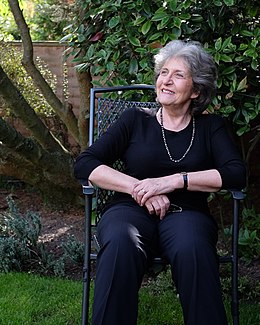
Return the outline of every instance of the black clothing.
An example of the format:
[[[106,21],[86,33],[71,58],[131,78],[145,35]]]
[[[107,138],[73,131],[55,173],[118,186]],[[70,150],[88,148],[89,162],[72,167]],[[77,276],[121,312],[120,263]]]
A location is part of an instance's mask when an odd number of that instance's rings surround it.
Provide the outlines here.
[[[141,285],[142,279],[147,267],[147,262],[154,252],[159,243],[163,257],[167,258],[172,269],[173,279],[180,297],[180,301],[183,309],[185,325],[228,325],[222,300],[218,270],[218,260],[215,247],[217,240],[217,226],[213,219],[201,213],[187,210],[180,213],[169,214],[161,221],[147,213],[142,207],[128,203],[118,203],[105,212],[98,226],[98,237],[102,247],[98,255],[92,325],[137,325],[138,297],[138,291]]]
[[[141,207],[126,193],[116,193],[112,202],[106,209],[98,226],[98,238],[102,248],[98,254],[93,315],[93,325],[135,325],[137,321],[138,299],[138,291],[149,260],[157,249],[171,264],[173,279],[179,293],[186,325],[226,325],[227,321],[221,297],[221,291],[218,270],[218,260],[216,252],[217,232],[217,224],[209,214],[207,202],[208,193],[191,191],[178,190],[167,194],[171,202],[182,207],[183,211],[179,213],[168,213],[163,220],[149,214],[145,207]],[[75,165],[75,178],[86,180],[94,169],[102,164],[112,166],[117,159],[121,159],[125,166],[124,173],[139,179],[160,177],[185,171],[192,172],[217,168],[221,176],[223,188],[242,188],[245,184],[245,167],[227,132],[222,117],[204,114],[195,117],[195,135],[193,145],[185,158],[177,164],[169,159],[162,137],[161,127],[156,118],[141,110],[132,108],[124,111],[118,120],[90,147],[77,158]],[[168,147],[174,159],[180,159],[190,144],[192,132],[192,121],[186,128],[178,132],[165,130]]]
[[[117,159],[121,159],[124,163],[125,167],[125,173],[138,179],[152,178],[169,175],[185,171],[188,172],[200,171],[214,168],[218,170],[222,179],[222,187],[226,189],[235,188],[237,189],[245,186],[245,167],[236,149],[229,136],[222,118],[220,116],[208,114],[203,114],[195,118],[196,123],[195,136],[193,144],[187,156],[181,162],[177,163],[170,161],[163,142],[161,131],[161,127],[156,118],[139,109],[127,109],[113,125],[89,148],[78,157],[75,166],[75,176],[79,179],[87,179],[92,171],[101,164],[112,165]],[[209,213],[207,202],[208,193],[200,192],[180,191],[176,191],[167,195],[171,202],[180,206],[184,209],[192,209],[206,213]],[[165,130],[168,146],[174,159],[180,159],[188,147],[191,139],[192,127],[192,121],[186,128],[179,132]],[[130,201],[133,199],[129,195],[122,193],[117,193],[115,197],[115,202],[120,201]]]

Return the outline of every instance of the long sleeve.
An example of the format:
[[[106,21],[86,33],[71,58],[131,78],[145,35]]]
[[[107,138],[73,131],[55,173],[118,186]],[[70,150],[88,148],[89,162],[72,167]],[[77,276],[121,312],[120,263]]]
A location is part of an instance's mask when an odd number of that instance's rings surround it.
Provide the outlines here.
[[[77,179],[87,179],[92,171],[98,166],[103,164],[111,166],[117,160],[122,157],[128,145],[129,140],[131,135],[131,130],[135,115],[135,109],[128,109],[122,113],[122,114],[108,129],[103,135],[94,142],[94,144],[81,153],[77,158],[74,165],[74,174]]]
[[[228,131],[223,119],[218,116],[211,116],[213,126],[211,130],[211,148],[216,168],[219,172],[221,176],[222,180],[222,187],[226,189],[241,189],[245,187],[246,181],[246,168],[244,163],[242,160],[235,144],[228,133]]]

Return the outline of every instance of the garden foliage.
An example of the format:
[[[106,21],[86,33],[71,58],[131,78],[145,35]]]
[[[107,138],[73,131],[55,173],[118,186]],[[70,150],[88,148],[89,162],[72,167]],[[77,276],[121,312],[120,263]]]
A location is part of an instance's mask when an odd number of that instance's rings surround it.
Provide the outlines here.
[[[218,82],[218,92],[211,109],[229,117],[235,123],[237,134],[241,136],[254,128],[259,121],[255,121],[260,111],[260,103],[258,90],[260,84],[259,73],[260,34],[259,21],[259,7],[253,0],[207,0],[203,1],[189,0],[144,1],[140,0],[95,1],[87,0],[85,1],[77,1],[76,9],[79,14],[75,16],[75,21],[70,27],[70,32],[63,40],[69,42],[70,48],[68,52],[74,56],[74,61],[78,63],[78,69],[82,71],[90,69],[93,76],[98,76],[97,80],[93,81],[93,85],[121,85],[135,83],[146,83],[150,84],[154,82],[153,65],[153,56],[161,46],[171,40],[178,39],[190,39],[200,41],[213,56],[218,66],[219,75]],[[252,138],[259,137],[259,129],[253,133]]]

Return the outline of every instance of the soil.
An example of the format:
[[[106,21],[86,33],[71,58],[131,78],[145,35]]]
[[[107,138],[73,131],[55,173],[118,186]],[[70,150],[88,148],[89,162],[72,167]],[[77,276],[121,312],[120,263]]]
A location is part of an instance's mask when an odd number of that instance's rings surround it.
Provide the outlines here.
[[[9,194],[15,202],[20,212],[33,211],[40,214],[42,225],[42,231],[39,239],[45,244],[48,251],[54,254],[58,257],[62,254],[62,243],[66,242],[69,236],[75,236],[76,240],[84,241],[84,207],[68,207],[61,209],[54,208],[46,205],[39,193],[22,188],[19,188],[12,191],[3,189],[0,189],[0,214],[8,209],[6,198]],[[239,270],[240,275],[246,275],[255,282],[260,280],[260,265],[259,261],[255,261],[248,266],[240,263]],[[78,266],[73,264],[66,269],[66,277],[73,279],[81,280],[82,276],[82,266]],[[219,245],[225,248],[225,245],[220,238]]]

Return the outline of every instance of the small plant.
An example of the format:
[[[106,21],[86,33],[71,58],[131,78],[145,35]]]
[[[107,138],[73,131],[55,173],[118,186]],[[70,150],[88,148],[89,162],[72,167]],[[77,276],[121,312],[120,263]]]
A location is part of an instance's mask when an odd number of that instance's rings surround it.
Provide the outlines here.
[[[7,199],[9,210],[5,213],[1,215],[0,224],[0,271],[6,272],[16,270],[22,270],[26,261],[36,254],[35,248],[36,249],[38,237],[41,229],[40,219],[38,215],[30,211],[23,217],[19,212],[10,195]]]
[[[64,255],[68,258],[74,263],[80,265],[84,264],[83,263],[84,253],[84,244],[76,239],[74,236],[69,236],[67,241],[62,244],[62,247],[64,251]]]
[[[244,301],[251,301],[251,302],[255,301],[259,301],[260,296],[259,291],[260,293],[260,285],[259,281],[257,281],[249,277],[250,276],[242,275],[244,276],[239,276],[238,281],[238,288],[239,298]],[[231,277],[225,276],[226,277],[221,277],[221,279],[222,291],[225,298],[229,299],[231,292]]]
[[[239,237],[238,241],[239,247],[239,253],[241,260],[247,264],[251,264],[252,260],[259,258],[260,254],[260,247],[259,243],[260,233],[260,214],[257,214],[254,208],[249,209],[245,207],[242,212],[242,220],[241,225],[239,231]],[[229,237],[232,233],[232,226],[224,229],[224,234]]]
[[[50,253],[48,253],[43,243],[39,242],[39,238],[41,230],[41,220],[40,215],[32,211],[27,211],[23,216],[20,212],[12,198],[8,195],[7,202],[9,207],[8,211],[0,215],[0,272],[21,271],[36,270],[40,273],[48,273],[52,272],[57,275],[57,274],[61,275],[64,273],[63,260],[61,259],[57,261]]]
[[[1,236],[0,239],[0,271],[3,272],[7,272],[15,270],[20,271],[22,270],[22,261],[23,261],[29,258],[28,254],[28,250],[16,239],[13,237],[5,237]]]
[[[177,294],[172,278],[170,267],[168,264],[161,272],[153,276],[148,278],[146,282],[143,283],[143,286],[149,286],[154,295],[159,295],[168,290],[173,290],[174,293]]]

